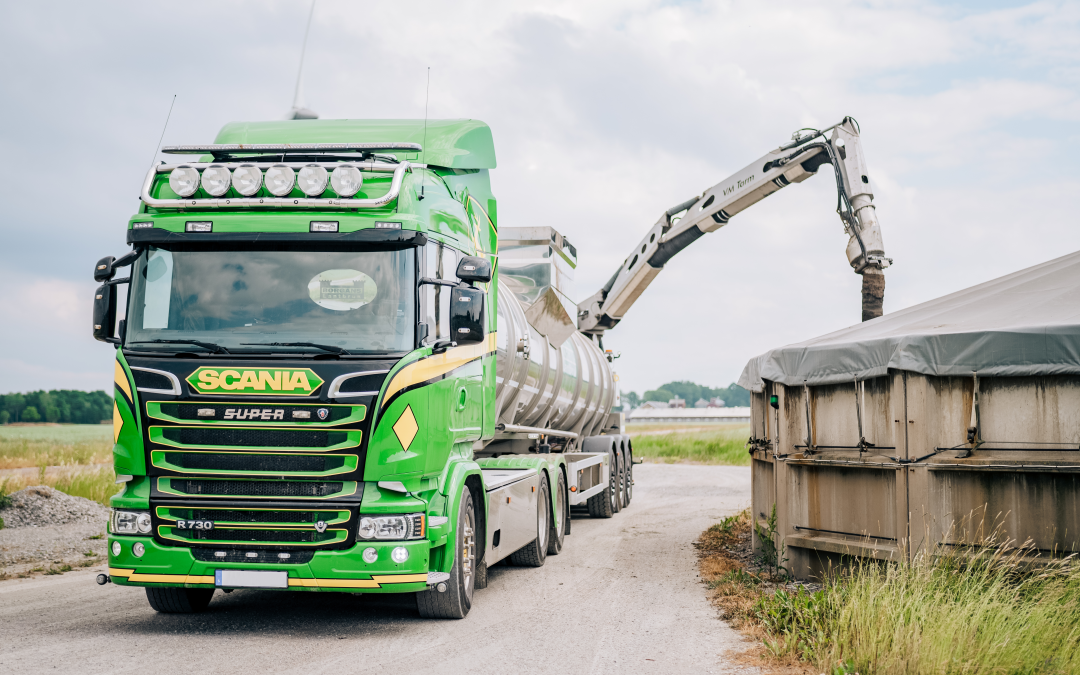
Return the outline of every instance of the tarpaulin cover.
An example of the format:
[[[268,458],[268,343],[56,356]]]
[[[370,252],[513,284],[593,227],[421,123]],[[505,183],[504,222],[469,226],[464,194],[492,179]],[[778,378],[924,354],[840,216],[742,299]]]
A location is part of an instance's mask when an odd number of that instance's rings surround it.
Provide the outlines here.
[[[892,369],[939,376],[1014,376],[1080,374],[1080,251],[988,282],[807,341],[775,349],[750,360],[740,377],[739,385],[759,393],[765,380],[791,385],[814,385],[833,384],[882,376]]]

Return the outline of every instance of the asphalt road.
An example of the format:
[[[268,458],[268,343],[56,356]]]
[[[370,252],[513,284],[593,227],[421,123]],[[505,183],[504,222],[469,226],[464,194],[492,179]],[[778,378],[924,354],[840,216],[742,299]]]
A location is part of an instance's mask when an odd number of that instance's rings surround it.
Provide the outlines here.
[[[748,672],[729,663],[724,653],[746,648],[740,637],[717,618],[697,577],[693,541],[708,525],[750,503],[749,468],[648,464],[635,467],[635,494],[631,506],[610,520],[575,519],[566,547],[542,568],[492,567],[488,589],[477,592],[471,614],[462,621],[424,621],[417,616],[413,597],[243,590],[216,595],[207,612],[199,615],[158,615],[148,606],[142,589],[95,585],[93,570],[58,576],[0,582],[0,672],[17,673],[304,673],[371,673],[401,675],[416,673],[723,673]]]

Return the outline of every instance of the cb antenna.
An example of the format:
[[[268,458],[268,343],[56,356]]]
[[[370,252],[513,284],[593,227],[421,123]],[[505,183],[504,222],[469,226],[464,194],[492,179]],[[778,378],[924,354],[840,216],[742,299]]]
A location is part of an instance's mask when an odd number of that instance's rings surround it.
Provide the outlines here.
[[[300,102],[301,98],[302,77],[304,60],[306,53],[306,47],[316,2],[316,0],[312,0],[311,8],[310,8],[303,41],[299,68],[294,91],[294,97],[292,107],[288,115],[287,119],[295,120],[304,119],[318,119],[318,114],[306,107],[302,107]]]
[[[422,151],[423,162],[426,167],[426,136],[428,116],[428,110],[430,87],[430,65],[427,69],[427,80],[425,98],[425,112],[423,138]],[[424,182],[422,179],[421,188],[421,194],[419,198],[422,202],[424,198]]]
[[[163,130],[154,151],[150,166],[151,170],[153,167],[162,143],[164,135],[167,129],[168,124],[171,117],[171,113],[173,110],[177,96],[174,94]]]

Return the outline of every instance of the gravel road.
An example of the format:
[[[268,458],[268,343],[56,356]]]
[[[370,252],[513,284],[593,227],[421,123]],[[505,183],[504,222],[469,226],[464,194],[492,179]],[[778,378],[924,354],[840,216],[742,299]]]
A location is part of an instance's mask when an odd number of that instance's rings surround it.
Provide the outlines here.
[[[478,591],[471,614],[463,621],[425,621],[417,618],[413,597],[243,590],[216,595],[207,612],[200,615],[158,615],[149,608],[142,589],[94,585],[93,576],[100,568],[53,577],[0,581],[0,672],[159,673],[376,673],[380,675],[425,672],[485,674],[525,673],[666,674],[757,672],[730,664],[724,653],[746,648],[740,636],[717,618],[697,577],[693,541],[708,525],[750,503],[749,468],[651,464],[637,466],[633,505],[610,520],[575,519],[566,548],[541,568],[492,567],[488,589]]]

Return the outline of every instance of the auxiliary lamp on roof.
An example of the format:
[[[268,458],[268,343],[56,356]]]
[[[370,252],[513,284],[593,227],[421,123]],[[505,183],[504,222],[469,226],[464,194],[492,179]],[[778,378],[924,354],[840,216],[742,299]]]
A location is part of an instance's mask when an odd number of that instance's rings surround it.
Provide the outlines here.
[[[202,175],[202,187],[208,194],[214,197],[220,197],[226,194],[229,189],[231,182],[231,173],[227,167],[219,165],[211,165],[209,168],[205,169]]]
[[[254,196],[258,192],[262,185],[262,173],[258,168],[253,165],[242,165],[233,172],[232,180],[233,186],[239,194],[245,197],[249,197]]]
[[[181,166],[170,172],[169,183],[171,188],[176,194],[182,198],[186,198],[192,195],[198,190],[200,183],[200,175],[197,169],[186,166]]]
[[[285,197],[290,194],[295,184],[295,173],[290,167],[283,165],[276,165],[269,168],[265,174],[265,183],[267,190],[277,197]]]
[[[328,181],[328,173],[325,168],[314,164],[310,164],[301,168],[298,175],[297,183],[302,192],[309,197],[316,197],[320,195],[325,191]]]

